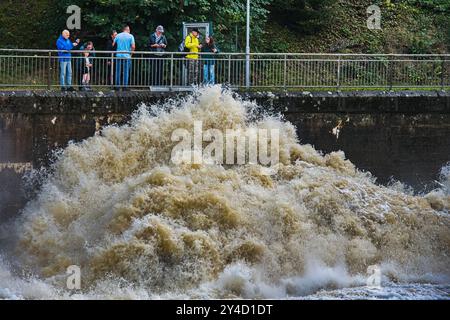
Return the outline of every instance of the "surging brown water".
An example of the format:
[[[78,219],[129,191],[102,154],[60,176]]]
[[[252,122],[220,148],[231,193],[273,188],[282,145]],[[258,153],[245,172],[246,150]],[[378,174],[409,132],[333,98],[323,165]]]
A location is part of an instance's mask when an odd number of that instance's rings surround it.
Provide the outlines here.
[[[54,165],[55,172],[45,183],[39,196],[25,208],[17,231],[19,238],[16,251],[21,267],[32,272],[57,292],[49,296],[60,296],[65,284],[65,272],[69,265],[80,265],[83,276],[83,293],[87,296],[145,298],[157,296],[218,297],[278,297],[307,294],[323,287],[338,287],[361,283],[368,265],[381,264],[384,276],[401,281],[429,279],[430,275],[438,275],[447,279],[450,275],[450,195],[445,191],[436,191],[424,197],[413,196],[396,189],[375,185],[369,174],[358,171],[341,151],[322,156],[312,146],[299,144],[294,126],[274,116],[254,116],[258,108],[250,102],[245,102],[216,86],[204,89],[186,99],[167,102],[164,106],[142,107],[129,124],[121,127],[107,127],[102,134],[68,146]],[[171,141],[172,132],[179,128],[192,129],[194,121],[202,121],[204,129],[273,128],[280,130],[280,164],[278,172],[269,176],[263,174],[258,165],[223,166],[219,165],[173,165],[169,158],[175,143]]]

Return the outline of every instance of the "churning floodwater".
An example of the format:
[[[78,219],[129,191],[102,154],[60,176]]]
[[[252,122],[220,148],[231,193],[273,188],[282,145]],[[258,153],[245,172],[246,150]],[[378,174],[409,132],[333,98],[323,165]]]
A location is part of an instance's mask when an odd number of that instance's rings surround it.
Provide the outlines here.
[[[440,188],[423,195],[413,195],[397,183],[389,187],[377,185],[370,173],[360,172],[341,151],[323,155],[311,146],[301,144],[295,127],[277,115],[267,114],[252,102],[244,101],[232,93],[216,86],[203,89],[185,98],[169,100],[161,105],[141,106],[127,125],[106,127],[100,134],[79,143],[73,143],[59,153],[48,175],[43,176],[39,192],[15,221],[1,227],[0,298],[11,299],[126,299],[185,298],[204,299],[227,298],[324,299],[448,299],[450,294],[450,167],[442,168]],[[261,128],[279,130],[279,166],[269,173],[258,164],[237,165],[177,163],[170,160],[175,143],[171,138],[175,129],[193,130],[195,121],[202,121],[204,130],[210,129]],[[67,267],[77,265],[81,271],[81,289],[73,291],[66,289]],[[381,288],[366,287],[369,266],[380,268]]]

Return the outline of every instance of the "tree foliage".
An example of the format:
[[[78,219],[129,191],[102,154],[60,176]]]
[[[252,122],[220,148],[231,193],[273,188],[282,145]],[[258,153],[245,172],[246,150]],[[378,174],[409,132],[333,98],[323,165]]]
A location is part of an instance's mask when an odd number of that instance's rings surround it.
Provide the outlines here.
[[[426,8],[437,11],[440,11],[450,13],[450,1],[448,0],[407,0],[408,3],[414,5],[420,6]]]
[[[176,50],[178,45],[182,40],[181,27],[183,22],[212,22],[216,38],[222,51],[245,51],[246,0],[20,0],[1,0],[0,5],[0,47],[37,48],[54,48],[55,41],[66,24],[68,6],[76,4],[82,9],[82,29],[77,36],[84,40],[93,40],[97,49],[103,49],[110,31],[114,29],[119,30],[125,24],[129,24],[136,38],[138,50],[145,50],[149,36],[159,23],[165,26],[170,50]],[[376,46],[369,41],[375,34],[365,29],[366,6],[376,3],[384,10],[392,9],[389,24],[393,30],[397,23],[408,21],[404,28],[408,33],[399,47],[408,47],[412,51],[429,52],[440,46],[444,48],[450,44],[450,0],[444,0],[290,0],[251,0],[251,46],[254,51],[284,52],[294,50],[300,50],[297,43],[305,43],[315,39],[324,43],[323,48],[335,47],[337,42],[345,38],[362,50],[379,52],[383,46],[382,35],[388,35],[390,31],[384,30],[376,35],[380,45]],[[411,22],[403,18],[413,12],[424,19],[415,19]],[[306,50],[320,50],[316,44]],[[355,34],[355,23],[359,24],[359,32]],[[434,34],[438,30],[439,36]]]
[[[57,0],[36,0],[30,1],[0,0],[0,47],[13,48],[17,47],[38,48],[46,48],[50,46],[48,30],[58,29],[58,22],[53,19],[56,9],[55,4]]]
[[[138,49],[145,49],[148,37],[160,23],[165,26],[170,49],[176,49],[178,44],[182,39],[181,28],[182,22],[213,22],[214,29],[220,43],[229,50],[236,41],[235,27],[244,25],[246,16],[245,0],[236,1],[230,0],[86,0],[61,0],[58,5],[61,10],[74,3],[82,8],[82,36],[89,37],[106,37],[113,28],[119,30],[124,24],[128,24],[132,27],[132,31],[136,36]],[[266,6],[270,0],[252,0],[252,34],[255,39],[260,39],[268,13]],[[242,42],[244,38],[238,34],[238,41]]]
[[[331,21],[333,10],[332,11],[333,5],[337,3],[337,0],[273,0],[269,8],[271,13],[270,17],[279,24],[297,32],[310,34],[321,30],[321,28],[327,25]]]

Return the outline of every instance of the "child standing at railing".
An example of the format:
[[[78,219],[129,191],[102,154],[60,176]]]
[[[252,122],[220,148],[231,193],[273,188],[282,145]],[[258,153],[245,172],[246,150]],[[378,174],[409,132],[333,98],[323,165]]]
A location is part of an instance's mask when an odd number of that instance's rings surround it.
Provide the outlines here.
[[[91,73],[93,65],[92,57],[90,52],[93,48],[93,44],[92,42],[88,42],[85,49],[87,51],[83,53],[83,63],[84,67],[83,69],[82,86],[81,91],[92,91],[91,86],[90,88]]]

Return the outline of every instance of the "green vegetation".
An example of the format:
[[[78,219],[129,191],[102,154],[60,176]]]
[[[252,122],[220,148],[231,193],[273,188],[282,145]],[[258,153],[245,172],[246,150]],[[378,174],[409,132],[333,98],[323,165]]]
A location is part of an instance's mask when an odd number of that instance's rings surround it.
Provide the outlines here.
[[[26,1],[2,0],[0,3],[0,48],[47,48],[51,45],[49,40],[51,32],[60,28],[58,24],[53,21],[55,7],[53,5],[58,1],[46,0],[32,0]]]
[[[450,44],[450,1],[445,0],[252,0],[252,47],[254,51],[265,52],[336,52],[347,53],[351,52],[366,53],[440,53],[449,52]],[[100,50],[104,47],[107,35],[113,29],[119,29],[125,22],[130,24],[137,39],[138,49],[145,49],[148,36],[159,23],[166,27],[171,50],[176,50],[178,44],[181,40],[181,23],[193,21],[213,21],[215,34],[223,51],[243,51],[245,39],[245,0],[46,0],[3,0],[0,4],[0,47],[19,48],[53,48],[57,36],[64,27],[67,18],[66,9],[69,5],[76,4],[82,8],[82,29],[79,36],[85,40],[94,40]],[[382,11],[382,30],[369,30],[366,25],[367,16],[366,8],[373,4],[379,5]]]
[[[292,28],[288,23],[279,20],[274,17],[270,19],[268,29],[271,34],[279,37],[279,46],[274,48],[275,51],[304,52],[362,53],[442,53],[449,52],[450,44],[450,0],[407,0],[403,1],[377,0],[336,0],[331,2],[328,6],[323,8],[320,15],[328,18],[319,20],[320,24],[313,23],[314,29],[303,27],[299,29]],[[372,4],[380,5],[382,17],[381,26],[383,30],[369,30],[366,25],[368,15],[365,10]],[[293,0],[300,3],[305,2]],[[307,26],[310,22],[306,21]]]

